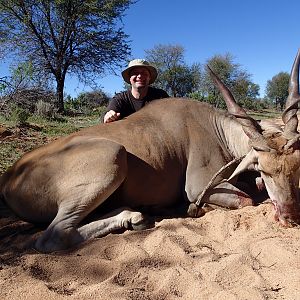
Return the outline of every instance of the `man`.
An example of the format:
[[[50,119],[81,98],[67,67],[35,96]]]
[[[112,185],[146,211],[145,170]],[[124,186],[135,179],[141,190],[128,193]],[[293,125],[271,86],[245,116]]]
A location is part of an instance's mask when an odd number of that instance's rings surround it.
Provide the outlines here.
[[[122,72],[122,76],[125,82],[129,83],[132,86],[129,90],[116,94],[110,102],[108,106],[107,111],[104,116],[104,123],[107,123],[119,120],[132,114],[140,109],[148,103],[154,100],[163,98],[167,98],[170,96],[163,90],[148,86],[153,83],[156,79],[158,74],[156,68],[143,59],[136,59],[131,61],[130,60],[128,67]]]

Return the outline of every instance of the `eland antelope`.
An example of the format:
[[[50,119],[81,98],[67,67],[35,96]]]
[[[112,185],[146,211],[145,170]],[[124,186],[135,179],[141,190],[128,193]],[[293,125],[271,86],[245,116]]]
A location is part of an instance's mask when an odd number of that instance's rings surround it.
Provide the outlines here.
[[[186,99],[168,99],[155,101],[136,113],[123,120],[107,124],[100,124],[61,138],[26,154],[0,177],[0,191],[4,201],[21,219],[34,223],[49,223],[48,227],[35,242],[36,249],[43,252],[49,252],[68,248],[93,237],[99,237],[121,228],[143,229],[148,226],[147,219],[142,212],[144,208],[166,208],[178,205],[184,201],[191,204],[188,213],[198,215],[204,203],[236,208],[253,203],[251,197],[235,185],[236,179],[240,174],[248,170],[257,171],[274,205],[276,219],[285,225],[289,223],[300,224],[300,205],[298,193],[300,153],[297,112],[299,97],[299,68],[300,52],[298,52],[290,75],[289,94],[283,114],[284,129],[262,122],[261,124],[249,117],[246,113],[235,101],[230,91],[211,70],[211,76],[226,101],[228,112],[221,111],[205,103]],[[91,222],[82,223],[96,208],[100,211],[106,203],[112,204],[113,209],[103,216]]]

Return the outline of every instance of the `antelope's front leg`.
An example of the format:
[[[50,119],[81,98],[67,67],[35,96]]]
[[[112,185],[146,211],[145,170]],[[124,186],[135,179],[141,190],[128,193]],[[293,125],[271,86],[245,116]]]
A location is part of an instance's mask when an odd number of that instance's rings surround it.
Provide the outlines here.
[[[202,206],[204,203],[211,204],[226,208],[235,209],[241,208],[247,206],[252,206],[254,203],[251,197],[246,193],[239,189],[235,186],[228,182],[222,182],[213,188],[207,191],[203,196],[200,202]],[[196,205],[195,203],[191,203],[188,209],[188,215],[192,217],[197,217],[202,216],[205,212],[201,207]]]

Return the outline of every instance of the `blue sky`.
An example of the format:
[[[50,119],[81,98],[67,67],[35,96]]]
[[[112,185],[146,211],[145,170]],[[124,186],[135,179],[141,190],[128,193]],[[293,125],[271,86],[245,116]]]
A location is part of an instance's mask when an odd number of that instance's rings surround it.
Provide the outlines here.
[[[234,62],[239,64],[251,74],[253,82],[259,84],[261,88],[260,92],[263,97],[267,80],[270,80],[273,76],[282,71],[290,71],[297,50],[300,46],[300,0],[294,0],[199,0],[139,0],[125,12],[123,20],[124,30],[130,37],[133,58],[141,58],[145,56],[145,51],[150,49],[159,44],[178,44],[184,47],[186,63],[191,64],[197,62],[203,64],[210,58],[216,54],[231,53],[234,57]],[[116,92],[123,90],[123,82],[120,76],[109,75],[98,80],[104,91],[112,95]],[[77,81],[69,78],[66,83],[65,92],[73,97],[84,90],[90,90]]]

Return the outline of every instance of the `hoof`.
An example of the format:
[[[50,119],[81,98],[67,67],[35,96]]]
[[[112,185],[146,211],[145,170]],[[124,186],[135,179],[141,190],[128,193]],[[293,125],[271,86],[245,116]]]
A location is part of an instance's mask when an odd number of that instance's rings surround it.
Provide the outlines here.
[[[141,219],[136,221],[132,221],[131,225],[133,230],[137,231],[144,230],[151,228],[153,228],[155,225],[154,221],[144,217]]]
[[[191,203],[188,208],[187,213],[188,216],[191,217],[195,218],[203,216],[205,214],[205,210],[202,210],[204,209],[198,206],[194,203]]]

